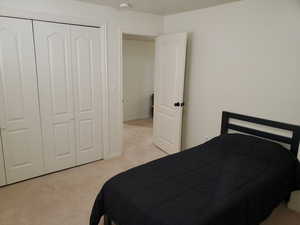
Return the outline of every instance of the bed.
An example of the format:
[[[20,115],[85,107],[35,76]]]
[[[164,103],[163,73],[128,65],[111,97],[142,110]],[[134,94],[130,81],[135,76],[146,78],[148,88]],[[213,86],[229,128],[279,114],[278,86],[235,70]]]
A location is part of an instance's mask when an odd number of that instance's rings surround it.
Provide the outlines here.
[[[300,189],[300,166],[297,158],[300,136],[300,127],[293,125],[223,111],[222,118],[221,135],[203,144],[182,152],[168,156],[129,170],[114,177],[105,183],[95,201],[90,218],[90,225],[98,225],[101,217],[104,216],[105,225],[111,225],[112,221],[119,225],[258,225],[269,216],[280,203],[288,200],[292,191]],[[285,136],[276,134],[233,123],[232,120],[236,120],[283,130],[290,131],[292,136]],[[279,143],[290,145],[289,151]],[[228,131],[239,131],[233,134]]]

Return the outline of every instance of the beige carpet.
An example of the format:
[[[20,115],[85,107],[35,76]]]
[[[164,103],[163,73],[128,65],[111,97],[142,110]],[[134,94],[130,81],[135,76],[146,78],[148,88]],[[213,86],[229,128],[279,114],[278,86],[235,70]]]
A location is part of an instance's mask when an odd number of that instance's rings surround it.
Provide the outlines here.
[[[123,156],[110,160],[100,161],[83,166],[59,172],[1,188],[0,189],[0,225],[87,225],[91,208],[96,195],[105,181],[116,174],[133,167],[158,158],[165,156],[164,153],[152,145],[152,125],[150,120],[136,121],[126,123],[124,129],[124,152]],[[300,216],[282,206],[277,209],[272,216],[263,225],[300,225]]]

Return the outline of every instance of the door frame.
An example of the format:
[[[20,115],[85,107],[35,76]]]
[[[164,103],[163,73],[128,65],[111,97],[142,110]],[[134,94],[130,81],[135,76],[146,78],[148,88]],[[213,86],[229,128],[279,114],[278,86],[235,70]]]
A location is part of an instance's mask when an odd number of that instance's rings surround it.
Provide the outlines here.
[[[123,35],[126,34],[141,36],[147,36],[156,38],[164,34],[153,33],[149,33],[135,32],[131,30],[126,31],[126,30],[119,29],[119,75],[119,87],[120,93],[119,97],[120,105],[120,118],[119,129],[120,133],[119,134],[121,135],[119,139],[120,140],[119,147],[120,145],[123,153],[123,134],[124,136],[123,129],[123,123],[124,119],[123,106],[123,84],[124,80],[123,75]],[[155,69],[154,71],[154,86],[155,84]],[[156,59],[155,62],[156,64]],[[181,136],[182,138],[182,133]]]
[[[125,34],[141,36],[145,36],[152,37],[156,39],[159,35],[160,34],[148,34],[135,32],[129,31],[128,32],[124,30],[119,29],[119,47],[120,45],[119,52],[119,57],[120,55],[119,64],[119,74],[120,88],[119,86],[120,94],[121,112],[121,122],[122,138],[123,136],[123,130],[122,126],[124,118],[123,109],[123,84],[124,80],[123,73],[123,35]]]

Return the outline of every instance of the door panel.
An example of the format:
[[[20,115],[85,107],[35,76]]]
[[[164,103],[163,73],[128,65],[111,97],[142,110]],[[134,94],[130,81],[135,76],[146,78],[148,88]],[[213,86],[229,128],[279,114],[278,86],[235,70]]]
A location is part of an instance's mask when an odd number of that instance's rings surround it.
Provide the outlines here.
[[[73,97],[73,80],[71,68],[71,43],[69,26],[67,25],[42,22],[34,22],[34,27],[36,47],[37,64],[39,85],[40,102],[42,121],[42,126],[44,143],[46,155],[46,167],[48,172],[64,169],[75,165],[75,121]]]
[[[33,39],[32,22],[29,20],[25,20],[6,18],[0,18],[0,85],[1,123],[0,123],[6,169],[7,183],[11,183],[41,175],[44,167],[39,113],[37,87],[37,81],[35,67],[35,61]]]
[[[154,143],[163,150],[171,154],[181,151],[181,136],[182,116],[183,108],[181,105],[177,106],[173,105],[176,103],[183,103],[184,78],[185,74],[185,60],[186,54],[187,34],[185,33],[178,34],[164,35],[157,38],[156,43],[156,53],[155,76],[155,92],[154,115]]]
[[[85,27],[71,26],[72,52],[72,62],[74,77],[75,105],[75,113],[77,144],[77,163],[78,165],[101,159],[103,149],[101,145],[102,141],[100,132],[101,124],[101,112],[100,108],[101,94],[100,95],[101,85],[100,81],[101,77],[101,57],[100,53],[101,49],[100,46],[101,42],[99,29]]]
[[[67,122],[68,123],[58,123],[54,125],[54,131],[55,155],[57,159],[63,159],[67,157],[71,157],[72,151],[74,151],[70,148],[73,146],[69,144],[74,140],[72,140],[71,135],[73,133],[74,127],[72,126]]]
[[[53,111],[54,115],[62,115],[68,113],[69,106],[68,91],[68,83],[69,81],[67,71],[68,66],[66,60],[67,55],[66,51],[68,50],[66,45],[68,44],[65,38],[64,34],[58,33],[54,33],[49,35],[47,39],[47,43],[49,50],[49,56],[50,82],[52,99]]]

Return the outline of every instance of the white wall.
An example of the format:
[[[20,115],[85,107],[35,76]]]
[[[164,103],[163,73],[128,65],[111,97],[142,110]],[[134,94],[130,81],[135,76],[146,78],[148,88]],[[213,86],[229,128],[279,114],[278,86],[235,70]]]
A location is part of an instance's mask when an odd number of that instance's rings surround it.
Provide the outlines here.
[[[186,31],[190,32],[189,43],[187,73],[185,100],[186,104],[184,122],[183,142],[185,148],[197,145],[219,134],[220,128],[221,111],[226,110],[300,125],[300,4],[300,0],[245,0],[211,8],[164,17],[164,32],[175,32]],[[300,195],[297,202],[294,197],[292,205],[300,210]]]
[[[155,48],[155,41],[131,40],[124,39],[123,42],[123,99],[124,117],[124,121],[149,118],[151,117],[151,96],[154,91],[153,81],[154,83],[154,70]]]
[[[300,124],[300,43],[300,31],[299,27],[300,15],[300,0],[244,0],[240,2],[227,4],[221,6],[179,14],[165,17],[165,32],[175,32],[186,31],[190,32],[188,58],[186,88],[185,128],[184,143],[187,148],[203,142],[207,139],[219,134],[220,126],[221,110],[227,110],[296,124]]]
[[[66,0],[0,0],[0,15],[26,17],[37,19],[52,20],[63,22],[93,25],[107,25],[107,41],[108,43],[107,50],[109,101],[109,121],[104,121],[109,123],[106,138],[110,138],[105,154],[106,159],[121,154],[122,148],[122,115],[123,111],[120,90],[121,90],[120,63],[121,30],[128,33],[139,34],[155,36],[163,32],[163,17],[149,14],[126,11],[121,11],[111,8],[93,4],[89,4],[78,1]]]

